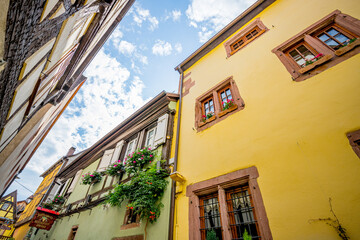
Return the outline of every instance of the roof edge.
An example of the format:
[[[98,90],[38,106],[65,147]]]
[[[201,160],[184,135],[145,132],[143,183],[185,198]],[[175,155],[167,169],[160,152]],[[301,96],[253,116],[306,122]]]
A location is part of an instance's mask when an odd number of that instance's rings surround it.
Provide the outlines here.
[[[184,71],[191,67],[197,61],[208,53],[223,41],[230,36],[247,23],[271,4],[277,0],[258,0],[252,5],[232,21],[228,24],[221,30],[206,42],[199,48],[183,61],[174,68],[177,71],[181,70]],[[233,27],[236,26],[236,28]]]

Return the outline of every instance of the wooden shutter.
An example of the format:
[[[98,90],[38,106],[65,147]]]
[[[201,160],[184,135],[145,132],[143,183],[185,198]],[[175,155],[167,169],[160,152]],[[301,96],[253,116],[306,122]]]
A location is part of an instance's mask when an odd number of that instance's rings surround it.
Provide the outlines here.
[[[166,139],[167,128],[168,120],[169,115],[167,114],[166,114],[162,116],[158,119],[157,126],[157,128],[154,140],[154,146],[156,146],[160,144],[165,143]]]
[[[98,171],[105,171],[106,169],[110,164],[110,162],[111,160],[115,149],[107,149],[109,150],[105,150],[104,154],[100,161],[99,168],[98,166]]]
[[[121,140],[121,141],[117,143],[115,148],[114,151],[114,152],[111,159],[111,163],[113,163],[119,160],[122,149],[124,144],[124,140]]]
[[[71,193],[74,189],[77,183],[81,176],[81,174],[83,170],[82,169],[78,171],[74,177],[72,182],[71,183],[71,184],[68,190],[67,189],[67,193]]]

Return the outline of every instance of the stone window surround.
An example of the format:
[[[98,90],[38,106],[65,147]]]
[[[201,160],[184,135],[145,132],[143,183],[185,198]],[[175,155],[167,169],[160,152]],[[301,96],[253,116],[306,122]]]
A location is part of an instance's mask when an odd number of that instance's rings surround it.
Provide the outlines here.
[[[256,18],[256,19],[243,29],[231,38],[224,43],[225,50],[228,58],[233,55],[241,49],[248,45],[248,44],[256,39],[264,33],[269,30],[263,23],[260,19],[261,18]],[[231,46],[241,38],[248,34],[249,32],[255,28],[256,27],[257,27],[261,30],[260,31],[255,37],[248,41],[244,43],[245,44],[234,51],[231,50]]]
[[[341,56],[336,56],[334,51],[319,39],[311,35],[327,26],[328,26],[334,23],[345,29],[354,35],[358,37],[360,36],[360,20],[357,19],[343,13],[339,10],[336,10],[331,13],[308,27],[299,33],[289,39],[272,50],[273,53],[276,54],[279,59],[291,75],[293,80],[298,82],[314,76],[327,69],[353,56],[360,52],[360,47],[356,48]],[[323,54],[329,59],[325,64],[314,67],[313,69],[303,73],[299,70],[301,69],[286,53],[288,49],[297,44],[301,43],[303,41],[318,52]]]
[[[229,188],[245,184],[247,183],[251,192],[254,204],[254,210],[256,214],[259,227],[260,236],[265,240],[272,240],[272,236],[269,225],[264,205],[259,187],[257,181],[259,175],[256,167],[254,166],[248,168],[239,170],[207,180],[187,186],[186,195],[189,199],[189,239],[194,240],[201,240],[200,229],[200,211],[199,207],[200,203],[199,196],[201,196],[213,193],[217,191],[218,193],[220,212],[227,213],[226,196],[225,190]],[[227,214],[223,214],[221,218],[221,223],[223,230],[223,235],[224,239],[231,239],[231,229],[229,223],[229,218]]]
[[[360,158],[360,146],[358,146],[355,142],[355,141],[359,141],[360,139],[360,130],[356,130],[356,131],[351,132],[347,134],[347,137],[349,141],[350,145],[353,149],[353,150],[358,157]]]
[[[196,99],[195,106],[195,126],[197,131],[201,131],[206,129],[210,127],[220,121],[224,119],[228,116],[243,109],[244,109],[245,105],[244,101],[241,97],[237,86],[235,80],[234,82],[233,76],[230,76],[206,92]],[[235,105],[237,105],[237,108],[225,115],[221,115],[223,111],[221,111],[222,107],[219,100],[218,91],[224,88],[227,85],[229,85]],[[215,109],[213,120],[209,122],[204,125],[200,125],[202,117],[202,102],[210,97],[212,97],[214,102],[214,111]]]

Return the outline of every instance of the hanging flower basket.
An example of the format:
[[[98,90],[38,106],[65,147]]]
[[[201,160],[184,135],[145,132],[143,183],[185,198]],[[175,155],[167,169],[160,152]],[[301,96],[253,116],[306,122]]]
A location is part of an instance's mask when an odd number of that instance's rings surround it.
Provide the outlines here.
[[[118,162],[114,163],[109,165],[105,173],[109,176],[122,176],[125,170],[125,168],[123,164],[119,159]]]
[[[65,202],[65,198],[62,196],[58,195],[57,197],[56,195],[52,201],[53,204],[56,205],[61,205]]]
[[[93,173],[87,173],[83,175],[82,176],[82,184],[87,185],[95,184],[101,181],[102,179],[102,174],[98,172],[94,171]]]
[[[216,119],[216,116],[211,112],[210,112],[206,115],[207,116],[203,115],[201,121],[199,123],[199,127],[200,127]]]
[[[125,171],[130,174],[133,173],[139,172],[146,164],[151,163],[154,159],[154,155],[150,148],[143,148],[137,150],[131,154],[128,155],[124,160],[125,167]]]
[[[224,106],[223,111],[219,112],[218,116],[221,117],[229,113],[230,112],[231,112],[237,109],[238,107],[238,105],[234,104],[232,104],[232,105],[226,108]]]

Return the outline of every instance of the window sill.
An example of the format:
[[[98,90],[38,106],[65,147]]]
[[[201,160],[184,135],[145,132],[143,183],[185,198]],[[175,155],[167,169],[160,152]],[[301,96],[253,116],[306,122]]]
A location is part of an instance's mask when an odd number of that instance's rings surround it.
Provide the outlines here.
[[[238,105],[234,104],[233,106],[229,108],[218,113],[218,116],[221,117],[222,117],[231,112],[237,109],[238,107]]]
[[[338,56],[340,56],[348,52],[356,47],[360,45],[360,39],[356,39],[355,41],[335,51],[335,55]]]
[[[330,54],[323,56],[322,58],[318,60],[311,64],[304,67],[299,70],[299,73],[303,74],[307,72],[324,63],[332,59],[334,57]]]
[[[131,223],[129,224],[125,224],[120,227],[120,230],[124,230],[132,228],[135,228],[140,226],[140,223]]]
[[[199,123],[199,127],[201,127],[207,124],[208,123],[209,123],[215,120],[216,118],[215,114],[214,116],[208,119],[207,118],[205,122],[201,121]]]

